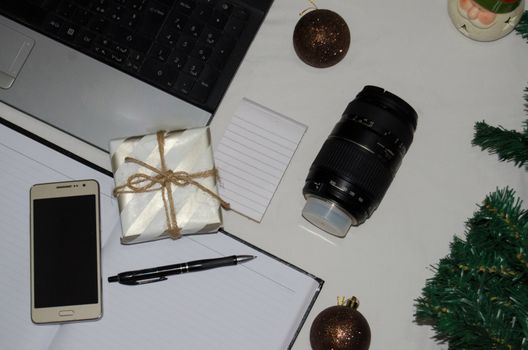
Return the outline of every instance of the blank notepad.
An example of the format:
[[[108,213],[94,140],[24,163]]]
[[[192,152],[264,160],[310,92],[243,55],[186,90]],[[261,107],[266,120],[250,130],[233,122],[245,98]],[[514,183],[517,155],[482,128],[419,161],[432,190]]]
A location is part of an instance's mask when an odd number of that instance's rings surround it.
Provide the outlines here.
[[[254,220],[260,222],[291,159],[300,141],[306,130],[306,126],[247,99],[243,99],[241,104],[224,134],[214,154],[215,163],[220,175],[219,188],[219,194],[225,201],[229,202],[233,210]]]

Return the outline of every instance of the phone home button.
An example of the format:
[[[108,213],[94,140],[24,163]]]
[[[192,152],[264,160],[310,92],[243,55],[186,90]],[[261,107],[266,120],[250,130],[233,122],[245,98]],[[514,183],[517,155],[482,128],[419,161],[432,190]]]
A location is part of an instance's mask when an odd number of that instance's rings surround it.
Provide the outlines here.
[[[74,315],[74,311],[72,310],[63,310],[59,311],[58,315],[64,317],[72,316]]]

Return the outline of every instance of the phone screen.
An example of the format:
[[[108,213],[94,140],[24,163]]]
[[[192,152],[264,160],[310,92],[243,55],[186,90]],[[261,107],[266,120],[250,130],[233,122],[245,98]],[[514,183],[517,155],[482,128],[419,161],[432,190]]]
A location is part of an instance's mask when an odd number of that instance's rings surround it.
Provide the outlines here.
[[[96,195],[81,195],[68,197],[34,199],[33,205],[34,273],[34,308],[42,308],[73,305],[93,304],[98,302],[97,226],[96,209]]]

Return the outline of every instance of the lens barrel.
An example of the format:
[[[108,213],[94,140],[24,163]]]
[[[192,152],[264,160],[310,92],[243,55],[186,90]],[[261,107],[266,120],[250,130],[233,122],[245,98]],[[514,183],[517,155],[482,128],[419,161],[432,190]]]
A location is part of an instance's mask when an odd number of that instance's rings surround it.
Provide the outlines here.
[[[417,124],[417,114],[411,106],[399,97],[377,86],[365,86],[353,101],[349,103],[343,114],[319,152],[310,168],[303,190],[303,194],[307,201],[303,213],[304,217],[318,227],[337,236],[345,236],[351,225],[360,225],[376,210],[390,185],[412,141]]]

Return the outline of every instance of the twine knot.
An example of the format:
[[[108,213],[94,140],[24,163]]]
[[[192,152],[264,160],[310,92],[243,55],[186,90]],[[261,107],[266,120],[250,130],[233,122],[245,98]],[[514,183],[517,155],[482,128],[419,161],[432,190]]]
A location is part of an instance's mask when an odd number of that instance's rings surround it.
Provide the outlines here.
[[[165,137],[165,131],[162,130],[157,132],[157,138],[161,164],[159,169],[140,160],[130,157],[125,157],[125,163],[135,163],[151,171],[154,175],[150,175],[138,172],[129,176],[125,184],[115,187],[113,192],[114,196],[124,193],[143,193],[148,192],[161,191],[166,216],[167,226],[167,233],[174,239],[181,238],[181,229],[177,226],[176,213],[172,192],[172,185],[183,187],[185,186],[192,185],[207,193],[220,202],[221,206],[225,209],[229,209],[230,205],[222,199],[214,192],[194,179],[210,177],[211,176],[218,177],[218,172],[216,168],[200,172],[190,173],[183,171],[174,171],[166,167],[164,147]]]

